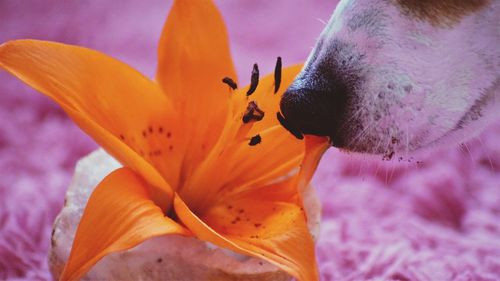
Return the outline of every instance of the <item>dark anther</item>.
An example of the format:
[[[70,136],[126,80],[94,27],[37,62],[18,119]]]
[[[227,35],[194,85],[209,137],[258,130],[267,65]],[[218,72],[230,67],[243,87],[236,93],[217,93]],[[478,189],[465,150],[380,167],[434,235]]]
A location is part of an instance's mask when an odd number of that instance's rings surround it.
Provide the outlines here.
[[[251,75],[251,81],[250,86],[248,90],[246,95],[249,96],[254,93],[258,85],[259,81],[259,72],[258,65],[256,64],[254,64],[253,69]]]
[[[281,57],[278,57],[277,60],[274,73],[274,78],[275,84],[274,93],[276,94],[278,91],[280,87],[282,74],[282,61]]]
[[[281,125],[298,139],[302,139],[304,138],[301,132],[291,126],[281,114],[280,112],[277,112],[277,118]]]
[[[243,121],[243,123],[247,123],[251,121],[259,121],[263,119],[265,114],[264,111],[262,111],[254,101],[249,102],[249,103],[245,112],[242,119]]]
[[[260,135],[258,134],[254,136],[250,139],[249,144],[250,146],[254,146],[260,143],[261,143],[262,140]]]
[[[237,83],[232,79],[228,77],[224,77],[222,80],[222,82],[226,84],[233,90],[237,89]]]

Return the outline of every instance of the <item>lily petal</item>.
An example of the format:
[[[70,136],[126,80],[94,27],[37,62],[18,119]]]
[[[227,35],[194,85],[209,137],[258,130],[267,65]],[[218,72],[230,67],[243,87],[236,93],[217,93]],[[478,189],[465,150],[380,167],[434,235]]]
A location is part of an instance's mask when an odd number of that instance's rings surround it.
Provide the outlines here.
[[[124,163],[129,167],[132,168],[144,178],[148,178],[148,191],[155,203],[165,211],[169,209],[173,196],[173,192],[169,185],[161,176],[154,167],[153,167],[125,144],[113,136],[103,128],[94,122],[73,109],[62,106],[65,111],[83,131],[97,139],[102,147],[112,155],[118,155],[121,159],[125,159]]]
[[[299,280],[310,281],[319,279],[318,275],[314,251],[314,242],[308,230],[304,211],[297,205],[280,199],[289,198],[289,192],[280,196],[276,190],[290,191],[281,184],[289,184],[290,180],[280,184],[276,184],[260,189],[256,192],[247,193],[245,196],[235,197],[215,205],[200,215],[195,215],[177,195],[174,199],[174,208],[179,218],[198,238],[245,255],[261,258],[277,266]]]
[[[229,87],[221,81],[225,77],[229,77],[236,81],[236,75],[230,54],[227,32],[221,15],[211,0],[176,0],[172,7],[161,36],[158,52],[158,66],[156,79],[166,94],[174,101],[176,108],[180,108],[182,126],[187,129],[190,142],[184,162],[183,178],[187,178],[194,167],[204,158],[216,141],[222,131],[228,108],[227,101],[231,93]]]
[[[160,208],[151,201],[147,192],[146,183],[132,170],[128,168],[120,168],[109,175],[98,185],[90,197],[77,230],[69,258],[61,276],[61,280],[77,280],[105,255],[115,252],[129,249],[150,238],[167,234],[177,234],[190,235],[187,230],[169,218],[164,216]]]
[[[299,173],[296,178],[297,180],[296,185],[298,188],[299,194],[303,194],[305,189],[311,180],[320,162],[321,158],[326,151],[331,145],[327,137],[316,136],[312,135],[306,135],[304,140],[305,142],[305,155],[303,159],[301,164]]]
[[[80,120],[78,124],[101,145],[105,147],[120,162],[137,170],[148,180],[156,178],[152,184],[164,190],[167,195],[171,197],[172,191],[169,185],[157,175],[153,177],[145,175],[143,170],[149,170],[148,175],[152,174],[155,167],[169,181],[179,173],[178,156],[172,151],[164,151],[161,158],[151,154],[158,152],[160,147],[170,147],[172,140],[165,136],[168,130],[177,128],[173,107],[167,98],[156,84],[127,65],[98,52],[80,47],[51,42],[32,40],[18,40],[8,42],[0,46],[0,66],[27,84],[55,101],[65,109],[72,117]],[[165,131],[163,135],[158,132],[160,123]],[[138,159],[143,156],[147,161]],[[122,143],[127,145],[116,145]]]

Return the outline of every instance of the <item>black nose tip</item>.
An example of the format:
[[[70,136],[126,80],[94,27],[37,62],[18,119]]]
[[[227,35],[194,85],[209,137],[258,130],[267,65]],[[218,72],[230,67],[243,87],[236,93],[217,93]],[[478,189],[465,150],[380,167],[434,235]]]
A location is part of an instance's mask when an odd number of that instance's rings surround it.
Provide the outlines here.
[[[296,136],[302,134],[308,134],[322,136],[329,136],[333,146],[342,147],[345,142],[343,137],[345,128],[342,127],[346,110],[347,98],[346,90],[338,89],[334,91],[303,88],[292,85],[284,94],[280,103],[280,108],[284,118],[280,120],[283,125]]]

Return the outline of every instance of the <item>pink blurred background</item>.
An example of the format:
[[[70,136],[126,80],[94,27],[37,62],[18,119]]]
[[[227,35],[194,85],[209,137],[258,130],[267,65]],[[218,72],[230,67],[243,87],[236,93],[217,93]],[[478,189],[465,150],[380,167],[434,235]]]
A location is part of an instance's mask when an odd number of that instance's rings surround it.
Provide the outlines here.
[[[331,149],[323,160],[314,181],[324,203],[322,235],[317,250],[322,280],[500,280],[500,142],[500,122],[469,142],[415,155],[410,159],[382,161],[380,157],[353,155]],[[77,159],[96,148],[95,144],[69,121],[57,106],[4,72],[0,72],[0,280],[50,280],[46,260],[52,221],[62,206],[65,191]],[[18,38],[34,38],[80,45],[96,49],[126,62],[151,77],[156,68],[156,46],[162,26],[170,6],[170,1],[93,1],[0,0],[0,42]],[[226,21],[230,36],[232,52],[241,83],[248,81],[252,63],[258,62],[262,73],[272,72],[276,56],[282,56],[286,65],[304,61],[338,1],[320,0],[218,0],[218,4]]]

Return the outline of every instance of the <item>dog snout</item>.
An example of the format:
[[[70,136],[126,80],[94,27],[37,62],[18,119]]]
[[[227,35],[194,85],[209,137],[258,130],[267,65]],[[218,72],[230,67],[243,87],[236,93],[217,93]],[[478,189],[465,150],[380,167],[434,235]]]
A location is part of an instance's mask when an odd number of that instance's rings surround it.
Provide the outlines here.
[[[298,137],[305,134],[323,136],[329,137],[333,146],[340,147],[344,146],[345,142],[345,129],[342,124],[345,118],[348,93],[345,87],[338,86],[333,89],[329,88],[301,86],[308,83],[304,83],[299,79],[294,82],[287,90],[282,97],[280,104],[280,108],[283,115],[281,122],[288,130]]]

